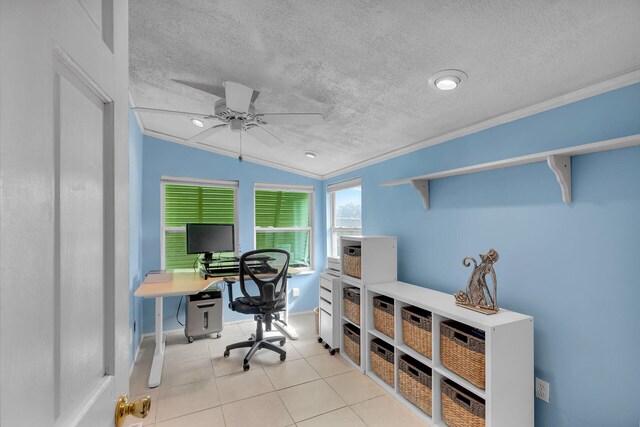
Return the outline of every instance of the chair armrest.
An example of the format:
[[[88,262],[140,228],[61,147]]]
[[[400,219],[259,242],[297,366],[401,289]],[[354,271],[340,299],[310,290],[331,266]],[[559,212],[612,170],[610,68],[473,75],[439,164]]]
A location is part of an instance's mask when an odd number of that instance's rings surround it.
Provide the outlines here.
[[[229,297],[229,307],[231,307],[231,304],[233,300],[233,293],[232,289],[233,287],[232,285],[237,282],[235,278],[229,278],[225,277],[223,280],[227,285]]]

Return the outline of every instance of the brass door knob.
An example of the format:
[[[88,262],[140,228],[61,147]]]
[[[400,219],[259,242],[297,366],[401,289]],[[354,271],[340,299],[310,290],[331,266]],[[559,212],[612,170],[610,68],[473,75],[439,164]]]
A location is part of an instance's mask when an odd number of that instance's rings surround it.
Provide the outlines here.
[[[117,427],[121,427],[122,426],[127,415],[132,415],[138,418],[145,418],[149,413],[151,405],[151,399],[149,396],[143,397],[136,401],[130,403],[126,394],[122,394],[117,401],[115,413],[115,423]]]

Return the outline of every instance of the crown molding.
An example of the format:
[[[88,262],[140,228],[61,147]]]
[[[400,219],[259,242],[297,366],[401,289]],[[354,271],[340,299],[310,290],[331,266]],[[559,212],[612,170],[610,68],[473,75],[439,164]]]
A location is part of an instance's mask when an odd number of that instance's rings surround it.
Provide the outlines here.
[[[477,123],[439,136],[420,141],[376,157],[368,159],[350,166],[322,175],[321,179],[325,180],[331,178],[419,150],[494,127],[572,103],[594,96],[640,82],[640,68],[632,71],[577,89],[529,106],[482,121]]]
[[[185,139],[172,135],[146,129],[142,129],[142,133],[147,136],[170,142],[172,142],[189,147],[202,150],[237,159],[238,157],[238,153],[201,143],[186,143]],[[304,176],[318,180],[322,180],[322,176],[273,162],[268,161],[247,155],[242,154],[243,161],[246,161],[291,173]]]
[[[144,133],[144,126],[143,126],[141,118],[137,110],[132,110],[133,113],[139,128],[142,133]],[[135,107],[135,104],[131,93],[129,90],[128,95],[129,103],[129,107],[131,108]]]

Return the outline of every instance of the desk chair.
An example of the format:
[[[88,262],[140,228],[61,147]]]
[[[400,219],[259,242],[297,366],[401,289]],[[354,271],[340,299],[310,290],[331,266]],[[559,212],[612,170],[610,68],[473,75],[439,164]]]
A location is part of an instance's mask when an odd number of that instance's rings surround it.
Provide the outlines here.
[[[278,312],[285,310],[286,306],[287,276],[290,255],[287,251],[278,249],[259,249],[242,254],[239,263],[239,278],[240,288],[243,296],[233,299],[232,285],[235,281],[225,279],[229,289],[229,307],[234,311],[245,314],[253,314],[257,324],[256,332],[249,340],[228,345],[224,353],[225,358],[229,357],[230,350],[251,347],[243,361],[243,370],[247,372],[250,368],[249,362],[259,349],[267,349],[280,354],[280,361],[286,360],[286,351],[271,343],[279,342],[280,346],[284,346],[286,340],[284,336],[263,337],[263,321],[266,331],[271,331],[272,320],[279,320]],[[245,282],[253,281],[258,287],[259,295],[250,295],[246,288]]]

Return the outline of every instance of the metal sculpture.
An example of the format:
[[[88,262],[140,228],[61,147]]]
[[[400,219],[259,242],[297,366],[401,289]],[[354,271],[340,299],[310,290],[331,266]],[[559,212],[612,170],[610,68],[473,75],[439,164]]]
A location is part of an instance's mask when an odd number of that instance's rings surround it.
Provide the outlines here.
[[[493,265],[499,260],[499,255],[494,249],[490,249],[486,254],[480,254],[481,262],[479,266],[475,258],[468,256],[463,259],[463,266],[468,267],[471,265],[470,260],[474,265],[474,269],[467,284],[466,292],[460,290],[454,295],[456,304],[460,306],[486,314],[494,314],[498,312],[499,308],[497,304],[497,280],[495,271]],[[493,284],[493,292],[490,290],[486,280],[487,275],[491,276]]]

